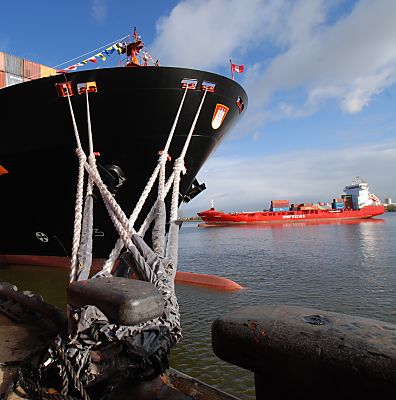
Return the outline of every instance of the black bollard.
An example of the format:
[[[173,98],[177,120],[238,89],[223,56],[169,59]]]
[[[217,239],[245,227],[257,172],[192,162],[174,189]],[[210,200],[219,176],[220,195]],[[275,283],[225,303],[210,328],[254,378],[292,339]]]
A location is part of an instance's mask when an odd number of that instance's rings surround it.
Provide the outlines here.
[[[242,308],[215,320],[212,326],[212,339],[213,349],[217,356],[226,361],[255,373],[256,399],[365,399],[396,399],[396,325],[376,320],[337,313],[285,305],[261,305]]]

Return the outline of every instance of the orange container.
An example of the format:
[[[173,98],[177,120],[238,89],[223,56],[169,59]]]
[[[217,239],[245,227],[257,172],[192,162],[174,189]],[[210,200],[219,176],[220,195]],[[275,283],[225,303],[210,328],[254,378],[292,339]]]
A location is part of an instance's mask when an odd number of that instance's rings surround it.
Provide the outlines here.
[[[56,69],[42,65],[40,65],[40,74],[41,78],[47,77],[51,76],[56,75]]]
[[[41,77],[41,75],[40,64],[28,60],[24,60],[24,77],[30,79],[28,80],[37,79]]]
[[[2,52],[0,52],[0,71],[5,71],[5,60],[4,53]]]
[[[4,88],[6,86],[5,81],[5,72],[1,71],[0,72],[0,88]]]

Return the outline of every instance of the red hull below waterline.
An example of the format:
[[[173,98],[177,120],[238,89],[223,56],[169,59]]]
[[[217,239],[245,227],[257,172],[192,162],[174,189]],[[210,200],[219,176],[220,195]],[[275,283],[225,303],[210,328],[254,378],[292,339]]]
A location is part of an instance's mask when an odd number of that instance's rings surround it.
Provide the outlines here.
[[[176,283],[186,284],[205,287],[220,291],[237,291],[243,289],[239,284],[227,278],[215,275],[178,271],[177,270],[175,280]],[[0,269],[2,265],[23,265],[45,267],[69,269],[70,267],[70,261],[67,257],[47,256],[25,255],[4,255],[0,254]],[[106,259],[93,259],[92,272],[96,272],[100,271]],[[117,266],[118,262],[114,265]]]
[[[249,212],[227,213],[220,212],[213,208],[199,213],[198,214],[205,223],[209,225],[242,224],[273,223],[284,223],[308,221],[333,221],[371,218],[382,214],[386,211],[383,205],[371,205],[358,210],[347,209],[337,210],[323,210],[319,209],[315,210],[278,211]]]

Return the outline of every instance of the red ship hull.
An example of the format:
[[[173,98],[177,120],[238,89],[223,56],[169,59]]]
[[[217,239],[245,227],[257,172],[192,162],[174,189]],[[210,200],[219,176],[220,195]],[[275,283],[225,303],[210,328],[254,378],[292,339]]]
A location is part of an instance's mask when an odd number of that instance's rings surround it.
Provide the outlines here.
[[[319,209],[311,210],[281,211],[274,212],[270,211],[254,212],[249,212],[227,213],[220,212],[213,208],[199,213],[198,214],[207,225],[242,224],[273,223],[284,223],[308,221],[334,221],[348,219],[362,219],[371,218],[383,214],[385,210],[384,205],[371,205],[358,210],[347,209],[335,210],[323,210]]]

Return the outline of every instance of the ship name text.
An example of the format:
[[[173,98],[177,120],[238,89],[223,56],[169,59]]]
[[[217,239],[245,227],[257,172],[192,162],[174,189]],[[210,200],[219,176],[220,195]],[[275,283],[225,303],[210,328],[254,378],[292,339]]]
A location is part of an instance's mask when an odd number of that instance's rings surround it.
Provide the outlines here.
[[[301,218],[305,218],[305,215],[303,214],[296,214],[294,215],[285,215],[281,217],[284,219],[288,219]]]

